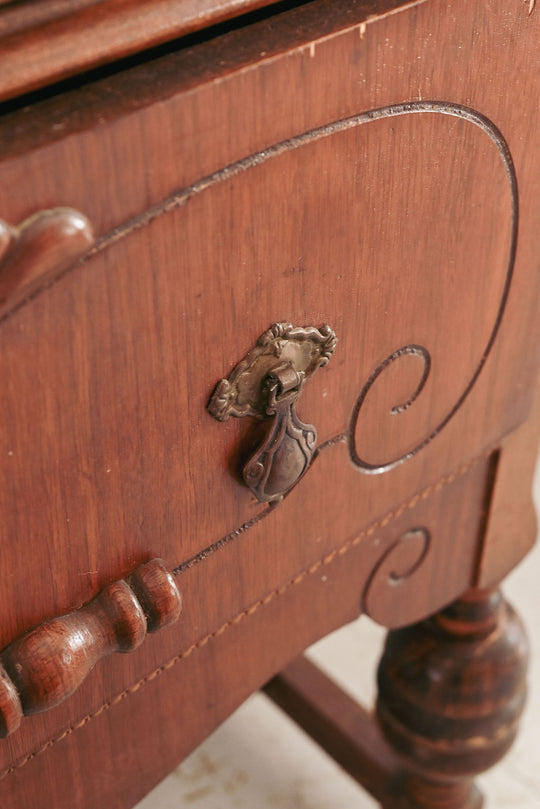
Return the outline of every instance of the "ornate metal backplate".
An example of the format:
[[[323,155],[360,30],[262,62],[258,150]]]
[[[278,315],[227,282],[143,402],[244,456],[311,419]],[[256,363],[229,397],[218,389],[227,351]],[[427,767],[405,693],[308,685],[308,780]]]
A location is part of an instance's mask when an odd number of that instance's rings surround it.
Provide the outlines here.
[[[245,482],[261,502],[274,502],[280,500],[298,481],[308,468],[316,443],[316,427],[302,423],[296,414],[295,406],[304,384],[319,367],[327,364],[336,346],[336,336],[329,326],[299,328],[284,322],[274,324],[259,337],[256,345],[226,378],[218,383],[208,405],[209,412],[218,420],[225,421],[231,416],[240,417],[248,415],[261,419],[271,419],[265,440],[244,466],[243,475]]]

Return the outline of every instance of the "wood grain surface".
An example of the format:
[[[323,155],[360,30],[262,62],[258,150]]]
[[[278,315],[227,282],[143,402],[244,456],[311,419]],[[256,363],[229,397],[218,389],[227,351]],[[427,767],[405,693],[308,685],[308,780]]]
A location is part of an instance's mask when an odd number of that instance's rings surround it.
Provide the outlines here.
[[[22,716],[42,712],[60,704],[76,690],[99,660],[115,652],[131,652],[140,646],[148,632],[152,632],[176,622],[181,610],[181,597],[172,577],[166,570],[161,560],[152,560],[137,568],[127,579],[110,584],[88,604],[64,616],[57,617],[43,623],[12,643],[0,653],[0,705],[0,734],[2,738],[17,730]]]
[[[316,543],[317,557],[309,547],[295,549],[306,561],[296,558],[292,575],[290,539],[266,532],[262,524],[223,549],[175,576],[183,598],[183,614],[176,625],[148,638],[138,651],[126,656],[113,655],[100,663],[68,701],[45,713],[26,717],[18,731],[3,741],[0,750],[0,796],[6,806],[30,808],[39,793],[41,779],[49,778],[51,808],[68,809],[75,800],[92,807],[106,796],[112,806],[130,806],[245,699],[313,641],[359,615],[363,594],[375,586],[373,573],[381,559],[393,552],[396,569],[404,575],[413,566],[406,548],[393,549],[397,539],[420,525],[431,531],[435,541],[423,564],[396,585],[383,567],[376,592],[380,602],[384,586],[406,621],[425,614],[425,604],[447,604],[455,590],[465,591],[474,575],[474,552],[478,537],[478,502],[485,490],[488,466],[485,460],[428,495],[352,534],[338,548],[327,540]],[[87,770],[74,762],[70,771],[65,771],[66,753],[94,768],[105,754],[104,771],[110,770],[110,782],[87,777]],[[347,491],[342,491],[343,505],[347,504]],[[219,597],[214,596],[219,581]]]
[[[99,66],[235,17],[272,4],[276,0],[180,0],[172,3],[167,0],[60,0],[21,0],[7,3],[0,0],[0,100],[20,95],[81,72]]]
[[[77,260],[85,255],[94,242],[94,238],[91,223],[80,213],[68,208],[55,208],[37,213],[15,227],[11,227],[0,219],[0,313],[8,311],[31,295],[35,288],[40,289],[60,272],[72,267]]]
[[[0,558],[3,573],[0,630],[2,648],[36,624],[75,609],[148,558],[163,557],[184,594],[184,619],[126,658],[102,660],[69,702],[29,719],[0,746],[0,798],[6,809],[35,809],[45,778],[53,808],[129,807],[253,691],[314,640],[365,610],[386,626],[419,620],[458,597],[479,579],[501,576],[526,553],[534,530],[525,496],[503,541],[504,478],[518,473],[523,485],[537,448],[516,429],[530,418],[540,342],[538,328],[540,217],[537,192],[540,163],[534,135],[539,126],[538,17],[521,5],[454,0],[443,8],[431,1],[374,16],[355,4],[329,22],[327,3],[313,3],[0,117],[0,215],[10,228],[40,210],[66,205],[83,213],[98,239],[79,264],[33,280],[32,293],[8,307],[1,318],[3,395],[0,401]],[[336,329],[338,344],[332,363],[306,386],[298,415],[318,428],[320,446],[313,465],[280,506],[270,509],[255,502],[237,472],[255,437],[242,421],[215,422],[205,409],[214,386],[247,353],[260,333],[277,320]]]
[[[215,383],[247,352],[262,329],[278,317],[303,326],[330,323],[339,341],[332,363],[307,386],[298,411],[302,419],[317,426],[321,449],[316,463],[324,469],[334,448],[324,443],[339,437],[344,478],[353,457],[361,526],[490,446],[516,417],[516,399],[509,390],[502,409],[488,414],[460,403],[481,367],[503,306],[512,263],[513,200],[504,163],[484,129],[463,118],[420,108],[420,112],[387,115],[283,149],[270,159],[219,178],[146,224],[102,244],[84,265],[67,274],[4,321],[2,328],[8,350],[0,360],[12,394],[0,404],[1,418],[10,427],[0,438],[4,494],[12,500],[3,520],[4,536],[32,536],[31,545],[5,543],[6,566],[14,573],[13,589],[0,608],[2,634],[17,620],[17,634],[45,614],[57,614],[89,596],[95,581],[110,582],[157,545],[170,566],[183,563],[263,512],[235,470],[251,448],[249,424],[215,422],[205,408]],[[71,576],[57,581],[56,590],[16,596],[21,570],[61,570],[67,546],[71,548]],[[414,395],[426,363],[418,354],[397,356],[374,381],[358,410],[359,396],[382,361],[409,344],[424,346],[430,355],[430,374],[414,402],[398,414],[390,411]],[[264,518],[270,529],[288,536],[291,547],[313,541],[307,519],[285,523],[281,508]],[[330,486],[326,507],[316,520],[331,537],[342,507]],[[441,440],[463,415],[470,432],[452,438],[453,461],[440,455]],[[314,487],[312,469],[297,486],[294,500],[325,495]],[[382,472],[388,462],[413,456],[386,474],[366,475],[357,454]],[[456,205],[454,221],[439,217],[439,209]],[[420,459],[434,444],[436,454],[428,467]],[[27,492],[35,507],[23,510],[18,505]],[[324,215],[329,205],[339,211],[337,218]],[[484,312],[480,322],[475,313],[478,299]],[[382,181],[382,166],[392,179]],[[66,599],[59,611],[54,601]]]
[[[524,629],[518,617],[499,591],[495,590],[473,590],[428,621],[389,633],[378,669],[377,718],[385,736],[410,768],[403,782],[403,792],[418,809],[482,809],[482,799],[473,781],[473,776],[492,766],[506,753],[515,738],[518,721],[525,705],[528,644]]]

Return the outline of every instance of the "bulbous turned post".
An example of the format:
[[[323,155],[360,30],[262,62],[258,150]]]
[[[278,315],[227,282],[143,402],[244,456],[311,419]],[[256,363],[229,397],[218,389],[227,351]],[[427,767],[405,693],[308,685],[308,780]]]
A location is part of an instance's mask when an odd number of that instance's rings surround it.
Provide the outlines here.
[[[431,618],[410,627],[389,632],[378,672],[377,717],[385,737],[403,758],[406,774],[403,783],[403,792],[413,805],[427,809],[476,809],[484,802],[473,781],[474,776],[495,764],[507,752],[515,737],[526,694],[527,639],[520,619],[498,590],[472,590],[462,598]]]

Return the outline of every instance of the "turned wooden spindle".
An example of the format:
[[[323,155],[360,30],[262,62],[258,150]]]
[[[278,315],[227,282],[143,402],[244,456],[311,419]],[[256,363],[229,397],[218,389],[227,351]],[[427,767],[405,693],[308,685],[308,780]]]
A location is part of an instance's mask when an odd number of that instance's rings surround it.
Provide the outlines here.
[[[22,717],[47,710],[62,702],[79,687],[95,664],[102,658],[116,652],[130,652],[140,645],[148,632],[154,632],[176,621],[181,611],[181,596],[172,577],[161,560],[155,559],[140,566],[128,578],[111,583],[90,602],[76,611],[47,621],[13,642],[0,653],[0,736],[5,737],[18,728]]]
[[[33,293],[52,278],[67,269],[88,252],[95,241],[92,225],[82,213],[70,208],[58,207],[37,212],[16,226],[11,226],[0,218],[0,314]]]
[[[390,632],[378,672],[379,695],[377,705],[378,720],[386,738],[402,756],[407,773],[403,783],[403,793],[413,805],[423,809],[480,809],[483,798],[474,785],[474,776],[495,764],[507,751],[515,737],[526,694],[527,641],[520,619],[497,590],[473,590],[432,618],[410,627]]]

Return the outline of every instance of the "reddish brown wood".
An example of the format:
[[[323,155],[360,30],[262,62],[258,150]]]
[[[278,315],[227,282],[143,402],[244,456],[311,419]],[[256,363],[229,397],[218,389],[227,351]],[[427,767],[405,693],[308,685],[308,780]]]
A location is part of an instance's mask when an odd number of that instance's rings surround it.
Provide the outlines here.
[[[304,656],[293,661],[264,687],[265,693],[278,705],[356,780],[384,805],[399,794],[401,770],[399,759],[385,741],[372,715],[340,689],[336,684]]]
[[[0,735],[2,738],[9,735],[19,727],[22,718],[24,714],[17,689],[5,670],[0,664]]]
[[[430,347],[433,368],[422,392],[408,409],[392,416],[391,407],[408,401],[424,368],[419,356],[401,355],[372,384],[356,422],[353,444],[373,465],[404,456],[430,438],[427,445],[387,474],[369,475],[350,463],[350,442],[327,443],[284,507],[265,517],[264,533],[279,537],[286,577],[328,552],[366,525],[484,453],[515,418],[515,395],[505,387],[498,407],[482,408],[492,386],[484,368],[464,405],[459,402],[479,368],[503,298],[512,238],[512,194],[501,153],[483,127],[460,114],[420,108],[410,113],[394,107],[374,119],[365,116],[333,134],[324,129],[258,164],[254,159],[235,176],[222,175],[197,186],[187,201],[136,227],[131,221],[99,242],[87,261],[39,290],[30,302],[12,309],[2,325],[6,350],[0,358],[0,373],[10,380],[10,396],[0,401],[0,417],[10,427],[0,435],[1,488],[14,503],[23,499],[39,507],[8,509],[0,529],[6,568],[13,572],[0,605],[0,632],[10,640],[45,614],[58,614],[99,590],[97,574],[108,582],[152,551],[156,541],[170,566],[183,563],[236,531],[263,511],[232,473],[245,426],[215,423],[205,408],[214,385],[251,346],[260,333],[285,306],[298,325],[327,322],[338,332],[338,348],[332,363],[306,387],[298,414],[317,425],[321,444],[347,431],[362,387],[395,346],[410,344],[414,332]],[[437,587],[419,592],[410,609],[435,609],[467,587],[479,537],[478,522],[474,517],[462,540],[470,550]],[[383,160],[392,181],[393,206],[385,225],[400,232],[409,251],[407,280],[403,273],[404,252],[390,239],[379,239],[379,211],[389,204],[389,191],[379,179]],[[465,201],[459,212],[460,242],[455,240],[454,224],[432,213],[466,188]],[[71,547],[75,574],[60,576],[50,588],[42,571],[65,569],[65,546]],[[354,156],[373,189],[369,198],[361,192],[349,165]],[[325,215],[336,188],[349,202],[337,220]],[[246,211],[250,236],[228,223],[232,209]],[[16,584],[31,568],[40,586],[24,596]],[[468,164],[500,192],[497,202],[468,173]],[[9,541],[12,536],[33,536],[32,554]],[[327,265],[351,268],[332,284],[327,283]],[[477,232],[498,228],[494,238],[481,250]],[[450,537],[440,553],[451,552],[452,521],[446,520],[439,530]],[[306,271],[287,271],[301,247]],[[507,342],[496,341],[488,362],[496,365]],[[272,556],[271,577],[278,575],[272,547],[262,541],[259,552]],[[265,293],[253,291],[252,276],[255,264]],[[456,272],[425,272],[436,261]],[[401,205],[408,198],[410,217],[401,225]],[[286,195],[280,192],[284,176],[296,181]],[[350,247],[359,220],[363,223],[362,238]],[[485,318],[479,323],[474,306],[481,299]],[[231,264],[237,267],[238,285],[230,287]],[[118,180],[131,182],[120,160]],[[319,181],[320,166],[329,166],[324,184]],[[433,219],[433,231],[425,234],[425,217]],[[419,152],[417,144],[427,140],[433,148]],[[371,304],[367,291],[374,282],[377,288]],[[267,194],[281,203],[268,209]],[[414,261],[419,241],[426,253]],[[383,269],[373,281],[372,263]],[[318,505],[305,512],[306,497]],[[451,134],[456,151],[446,148]],[[339,481],[339,498],[330,482]],[[366,334],[359,351],[359,330]]]
[[[29,0],[10,4],[8,8],[0,8],[0,101],[137,52],[259,8],[272,4],[276,0],[178,0],[172,4],[169,0],[74,0]]]
[[[48,710],[62,702],[78,688],[98,661],[114,652],[131,652],[141,644],[147,634],[177,621],[181,608],[181,598],[173,579],[160,560],[155,559],[138,568],[126,581],[121,580],[111,584],[87,605],[67,615],[46,621],[20,639],[11,643],[0,655],[0,736],[5,737],[17,728],[21,717]]]
[[[143,611],[148,632],[155,632],[176,622],[182,610],[182,601],[180,593],[171,574],[167,570],[162,560],[153,560],[138,567],[126,580],[130,588],[134,593]]]
[[[67,208],[57,208],[37,213],[15,227],[11,227],[0,219],[0,315],[32,293],[36,288],[43,287],[52,276],[70,267],[89,250],[95,240],[91,224],[85,216],[77,211]]]
[[[490,500],[486,516],[486,525],[475,586],[486,588],[495,586],[535,543],[538,530],[538,520],[532,497],[531,488],[537,462],[535,448],[540,446],[540,378],[536,385],[536,392],[532,401],[528,420],[502,442],[497,458]],[[520,525],[520,541],[515,543],[508,541],[516,525]]]
[[[377,704],[377,716],[385,736],[401,754],[411,773],[405,780],[404,790],[416,806],[428,809],[470,809],[481,806],[481,798],[472,781],[472,776],[489,768],[504,755],[514,740],[525,700],[526,686],[527,641],[519,618],[497,590],[474,590],[429,620],[410,628],[390,631],[378,672],[379,694]]]
[[[397,584],[386,582],[399,614],[414,618],[424,615],[428,605],[468,585],[474,574],[474,563],[468,569],[462,561],[471,557],[478,531],[476,505],[486,488],[487,462],[480,462],[449,483],[363,529],[333,551],[316,547],[317,564],[313,564],[314,546],[306,547],[306,567],[297,563],[292,573],[288,537],[269,536],[265,520],[176,574],[183,597],[183,617],[172,632],[156,635],[133,655],[108,657],[70,699],[51,711],[28,718],[9,740],[10,748],[0,745],[0,797],[9,809],[32,809],[41,779],[50,778],[52,809],[73,809],[73,796],[64,791],[65,769],[60,769],[51,780],[49,750],[54,751],[59,769],[67,750],[80,749],[98,767],[103,755],[103,737],[114,729],[114,744],[123,745],[124,755],[114,760],[114,777],[106,789],[102,781],[88,777],[84,768],[68,776],[84,793],[80,800],[96,806],[105,794],[113,808],[132,805],[246,698],[315,640],[359,615],[362,592],[381,558],[399,537],[418,524],[429,526],[436,540],[420,568]],[[341,446],[328,471],[318,460],[311,471],[317,491],[322,491],[329,474],[336,478],[344,466],[345,448]],[[295,505],[288,496],[280,507],[293,520]],[[143,772],[137,764],[142,755],[147,764]],[[357,473],[350,469],[351,482]]]
[[[527,484],[536,447],[516,435],[530,416],[539,349],[539,158],[535,134],[540,129],[538,49],[540,17],[520,2],[431,0],[398,9],[336,0],[314,3],[201,43],[1,116],[0,123],[0,217],[19,223],[35,212],[64,204],[86,213],[99,239],[85,261],[54,273],[2,314],[0,434],[1,647],[49,615],[62,615],[147,558],[162,556],[176,570],[186,597],[186,621],[145,643],[135,655],[107,657],[68,702],[26,721],[0,748],[1,809],[34,809],[46,800],[52,809],[124,809],[135,802],[251,693],[313,640],[365,610],[388,625],[419,620],[453,600],[479,579],[503,576],[529,549],[534,528],[525,496],[512,493]],[[338,332],[339,348],[328,369],[306,389],[299,415],[316,423],[322,445],[308,473],[277,508],[267,510],[235,479],[239,447],[252,438],[241,424],[217,425],[204,409],[214,386],[269,324],[284,318],[300,325],[328,323]],[[512,532],[504,531],[507,499],[513,498]]]

